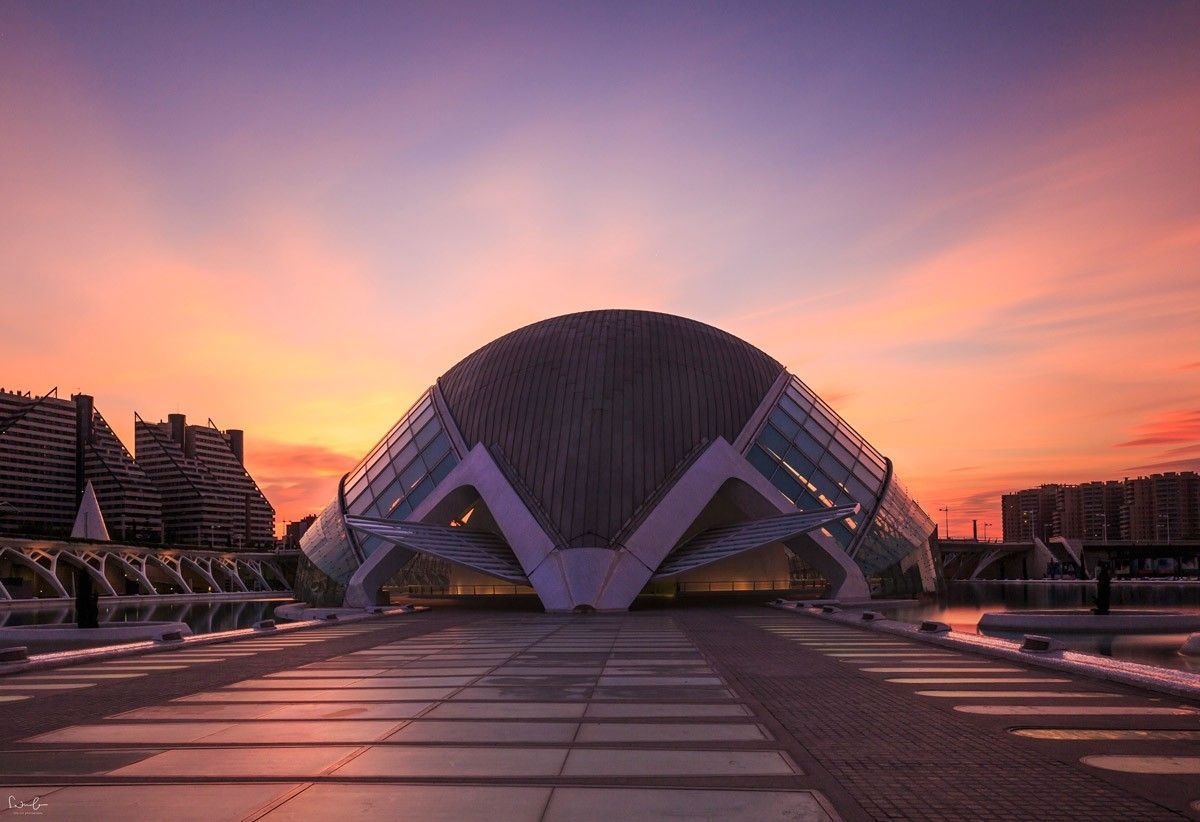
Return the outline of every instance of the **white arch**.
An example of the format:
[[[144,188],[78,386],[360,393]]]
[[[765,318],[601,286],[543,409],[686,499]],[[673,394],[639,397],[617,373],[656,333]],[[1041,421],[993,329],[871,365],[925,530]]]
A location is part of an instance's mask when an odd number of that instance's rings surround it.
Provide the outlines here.
[[[410,520],[444,524],[477,498],[482,498],[502,535],[512,549],[527,576],[554,550],[554,544],[513,488],[486,448],[478,443],[414,511]],[[413,552],[394,543],[377,548],[354,572],[347,585],[344,602],[349,607],[368,607],[374,605],[380,588],[412,558]],[[548,610],[551,606],[539,590],[538,593]]]
[[[272,590],[261,570],[257,561],[246,558],[235,558],[234,561],[236,567],[242,568],[249,572],[254,578],[257,583],[262,586],[262,589],[268,591]]]
[[[7,547],[0,550],[0,558],[6,555],[11,557],[15,561],[29,568],[40,577],[62,598],[70,598],[69,594],[52,570],[42,565],[32,556],[24,553],[15,548]]]
[[[248,592],[248,588],[238,573],[236,561],[222,557],[214,557],[210,562],[210,568],[214,567],[222,571],[226,576],[233,588],[240,592]]]
[[[133,575],[142,590],[142,594],[153,595],[158,593],[142,568],[130,562],[128,558],[117,552],[113,551],[104,552],[106,561],[113,561],[124,570]]]
[[[742,506],[757,516],[796,512],[797,508],[748,463],[727,441],[718,437],[693,462],[618,549],[580,548],[559,551],[482,443],[476,446],[413,512],[412,521],[444,522],[477,496],[482,499],[502,536],[508,542],[547,611],[569,611],[582,604],[601,610],[626,610],[671,550],[679,544],[712,499],[731,480],[737,480]],[[863,572],[836,541],[818,532],[788,541],[787,546],[826,578],[831,586],[834,598],[869,598],[870,590]],[[396,545],[380,547],[355,570],[347,586],[345,605],[362,608],[374,604],[379,588],[412,557],[409,550]]]
[[[61,549],[53,554],[53,569],[56,576],[59,562],[65,560],[68,564],[85,571],[99,587],[101,595],[117,596],[116,592],[102,571],[94,567],[86,558],[67,549]]]
[[[209,569],[212,558],[208,557],[199,558],[181,554],[179,557],[180,567],[185,563],[211,587],[213,593],[223,593],[224,589],[219,585]],[[201,566],[200,559],[204,560],[205,564]]]
[[[189,594],[194,592],[191,585],[186,581],[181,572],[177,567],[156,553],[148,553],[144,555],[146,564],[153,563],[176,582],[184,593]],[[178,557],[174,557],[175,562],[179,563]]]
[[[271,588],[271,590],[292,591],[292,584],[287,580],[286,576],[278,566],[272,560],[261,560],[260,565],[265,578],[268,573],[276,579],[281,585],[280,589]]]

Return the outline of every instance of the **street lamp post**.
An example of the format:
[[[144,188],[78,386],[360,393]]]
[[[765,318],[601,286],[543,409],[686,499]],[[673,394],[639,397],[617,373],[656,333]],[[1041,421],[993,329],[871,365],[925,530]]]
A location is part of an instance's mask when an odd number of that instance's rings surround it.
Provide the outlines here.
[[[984,532],[984,542],[987,542],[987,533],[988,529],[991,525],[991,523],[984,522],[983,526]]]
[[[948,539],[950,538],[949,529],[949,513],[950,509],[948,505],[945,507],[940,507],[938,510],[946,514],[946,531],[945,538]]]

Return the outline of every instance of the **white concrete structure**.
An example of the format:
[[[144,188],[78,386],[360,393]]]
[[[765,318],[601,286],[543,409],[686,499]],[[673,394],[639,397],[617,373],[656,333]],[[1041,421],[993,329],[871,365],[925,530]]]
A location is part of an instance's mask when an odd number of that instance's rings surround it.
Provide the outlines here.
[[[72,539],[82,539],[105,542],[109,541],[110,537],[94,490],[93,483],[89,480],[86,485],[71,533]]]
[[[796,560],[821,575],[837,598],[864,598],[877,591],[933,590],[934,575],[928,540],[933,524],[894,478],[890,463],[773,358],[724,332],[682,318],[636,311],[600,311],[555,318],[518,330],[480,349],[449,370],[339,484],[338,494],[300,542],[311,563],[345,590],[345,606],[375,605],[381,587],[420,553],[452,563],[453,574],[534,590],[548,610],[623,610],[648,586],[710,584],[788,589]]]
[[[61,541],[2,538],[0,542],[0,602],[72,600],[75,571],[88,573],[100,597],[153,597],[290,591],[291,585],[281,567],[281,555],[270,553],[225,553],[196,550],[164,550],[109,543],[74,543]]]

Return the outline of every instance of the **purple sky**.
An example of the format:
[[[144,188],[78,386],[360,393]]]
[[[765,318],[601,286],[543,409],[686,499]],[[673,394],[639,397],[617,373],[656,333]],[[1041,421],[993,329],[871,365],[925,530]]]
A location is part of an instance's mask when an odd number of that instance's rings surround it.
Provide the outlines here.
[[[972,517],[995,518],[1000,492],[1042,481],[1100,478],[1200,463],[1200,3],[558,4],[6,3],[0,9],[0,180],[0,307],[1,384],[25,390],[87,390],[127,440],[134,408],[153,420],[175,410],[248,430],[249,460],[286,520],[317,507],[341,474],[429,383],[460,357],[508,329],[552,314],[597,307],[639,307],[684,314],[739,334],[788,364],[890,456],[928,511],[950,504],[953,533]]]

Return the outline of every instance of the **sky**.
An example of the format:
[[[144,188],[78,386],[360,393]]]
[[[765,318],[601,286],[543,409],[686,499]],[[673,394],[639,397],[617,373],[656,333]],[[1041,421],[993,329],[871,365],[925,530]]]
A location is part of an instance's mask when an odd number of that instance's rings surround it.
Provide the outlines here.
[[[175,411],[246,431],[247,465],[285,522],[321,509],[345,473],[434,380],[460,358],[504,332],[549,316],[602,307],[652,309],[691,317],[739,335],[782,361],[890,458],[924,509],[961,536],[975,519],[999,529],[1000,494],[1028,486],[1200,468],[1200,2],[692,3],[97,3],[6,0],[0,17],[0,387],[87,393],[131,448],[134,410],[153,421]]]

